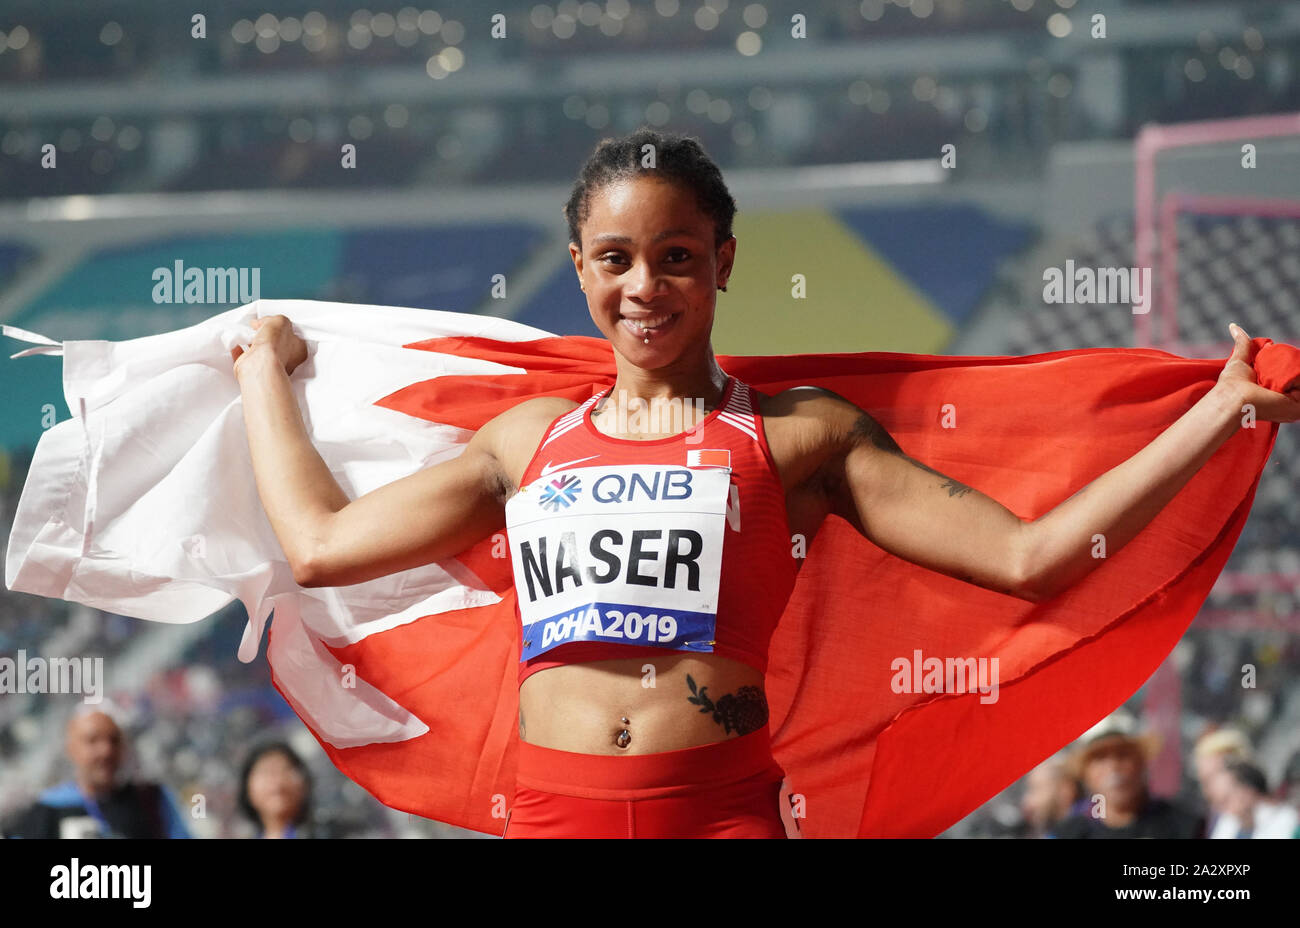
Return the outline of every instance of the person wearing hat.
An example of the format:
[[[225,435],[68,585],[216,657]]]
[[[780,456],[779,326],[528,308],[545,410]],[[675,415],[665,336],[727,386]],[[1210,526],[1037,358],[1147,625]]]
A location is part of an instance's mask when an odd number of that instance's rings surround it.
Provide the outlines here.
[[[1159,738],[1149,733],[1139,733],[1136,722],[1129,713],[1120,709],[1084,734],[1072,759],[1074,769],[1084,788],[1085,811],[1057,823],[1051,835],[1060,838],[1196,838],[1204,833],[1201,819],[1173,801],[1151,796],[1147,780],[1147,768],[1159,745]]]

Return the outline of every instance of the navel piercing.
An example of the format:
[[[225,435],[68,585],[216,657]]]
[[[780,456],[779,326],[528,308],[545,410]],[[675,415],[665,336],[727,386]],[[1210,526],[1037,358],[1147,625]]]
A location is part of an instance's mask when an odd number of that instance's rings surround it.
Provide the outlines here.
[[[646,344],[650,344],[650,340],[648,336],[646,336],[644,340],[645,345]]]
[[[626,748],[630,743],[631,737],[630,732],[625,729],[618,733],[616,744],[621,748]]]

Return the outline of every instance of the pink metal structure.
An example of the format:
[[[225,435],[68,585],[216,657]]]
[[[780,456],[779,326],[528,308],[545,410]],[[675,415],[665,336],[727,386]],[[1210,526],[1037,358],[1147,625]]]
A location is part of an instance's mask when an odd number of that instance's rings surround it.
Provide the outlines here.
[[[1149,125],[1140,130],[1135,143],[1135,212],[1136,260],[1139,267],[1156,268],[1157,220],[1172,219],[1174,206],[1157,202],[1156,179],[1156,160],[1161,153],[1172,149],[1300,135],[1300,113],[1292,113],[1167,125]],[[1151,319],[1149,300],[1145,312],[1135,312],[1135,347],[1155,347],[1171,350],[1178,340],[1176,324],[1176,304],[1162,295],[1159,331]],[[1161,291],[1166,291],[1166,275],[1174,275],[1173,261],[1161,260],[1160,273],[1152,276],[1161,281]],[[1261,202],[1275,202],[1236,198],[1235,202],[1245,207],[1239,212],[1255,214],[1254,206]],[[1221,353],[1225,356],[1230,352],[1231,342],[1226,339]],[[1161,259],[1172,258],[1172,252],[1162,250]],[[1172,238],[1173,230],[1163,229],[1164,235]],[[1226,202],[1234,198],[1219,198]]]
[[[1178,292],[1176,218],[1179,213],[1281,217],[1300,217],[1300,202],[1269,198],[1199,195],[1173,191],[1158,199],[1156,185],[1156,160],[1161,153],[1172,149],[1300,135],[1300,113],[1145,127],[1137,135],[1135,165],[1135,246],[1137,267],[1153,269],[1157,300],[1148,295],[1146,306],[1134,311],[1134,344],[1138,347],[1154,347],[1187,357],[1227,357],[1233,348],[1230,338],[1204,346],[1182,343],[1177,323]],[[1172,657],[1163,663],[1146,685],[1144,712],[1147,726],[1161,736],[1161,746],[1150,767],[1150,785],[1155,794],[1172,795],[1179,791],[1183,775],[1183,752],[1180,745],[1181,679]],[[1197,626],[1239,631],[1269,628],[1300,629],[1300,613],[1275,614],[1265,610],[1206,608],[1197,616]],[[1224,571],[1215,587],[1228,592],[1274,591],[1283,593],[1300,591],[1300,575],[1277,573],[1259,575]],[[1282,339],[1296,333],[1253,333]],[[1151,307],[1158,306],[1158,323],[1152,321]]]

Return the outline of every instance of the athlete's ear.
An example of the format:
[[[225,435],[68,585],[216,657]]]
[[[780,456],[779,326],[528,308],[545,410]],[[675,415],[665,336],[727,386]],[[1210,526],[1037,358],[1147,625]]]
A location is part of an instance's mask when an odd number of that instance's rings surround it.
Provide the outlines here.
[[[736,236],[733,234],[719,246],[717,256],[718,275],[717,285],[724,288],[732,272],[737,242]]]
[[[580,288],[586,290],[582,285],[583,263],[583,258],[581,249],[579,245],[571,242],[569,245],[569,249],[579,280]]]

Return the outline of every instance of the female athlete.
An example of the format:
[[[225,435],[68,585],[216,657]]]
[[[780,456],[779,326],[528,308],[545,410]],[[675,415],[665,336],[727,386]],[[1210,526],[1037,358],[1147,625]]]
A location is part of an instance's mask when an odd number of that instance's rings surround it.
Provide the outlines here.
[[[504,836],[670,837],[785,837],[778,799],[783,772],[770,753],[764,680],[770,639],[797,577],[792,537],[812,539],[829,513],[840,515],[877,546],[924,567],[1033,602],[1051,596],[1095,568],[1090,539],[1100,531],[1116,551],[1148,523],[1236,428],[1243,404],[1254,403],[1257,419],[1300,420],[1300,390],[1281,395],[1256,384],[1245,333],[1233,326],[1235,348],[1215,387],[1147,447],[1038,519],[1025,522],[995,500],[908,457],[870,415],[833,392],[808,385],[764,396],[726,373],[715,359],[710,341],[717,291],[726,289],[738,246],[731,227],[736,208],[718,169],[694,139],[643,130],[598,144],[566,204],[571,257],[593,321],[612,345],[618,375],[613,386],[582,404],[550,396],[523,401],[478,429],[460,455],[350,501],[310,442],[287,376],[308,356],[285,316],[262,319],[250,347],[233,351],[259,496],[300,585],[347,586],[451,557],[505,527],[509,536],[522,624],[517,785]]]

